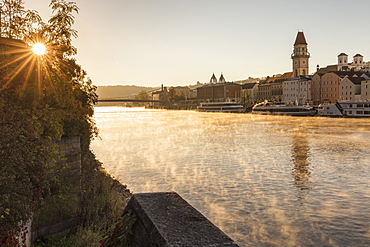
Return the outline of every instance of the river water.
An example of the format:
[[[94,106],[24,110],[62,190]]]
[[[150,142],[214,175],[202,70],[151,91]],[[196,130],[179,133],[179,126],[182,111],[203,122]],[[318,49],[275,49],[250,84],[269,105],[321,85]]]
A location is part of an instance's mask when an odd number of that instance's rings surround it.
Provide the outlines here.
[[[129,187],[133,193],[175,191],[208,218],[241,246],[370,246],[370,119],[358,119],[311,117],[267,116],[249,114],[203,113],[192,111],[149,110],[143,108],[95,107],[95,119],[101,138],[92,142],[92,149],[109,173]]]

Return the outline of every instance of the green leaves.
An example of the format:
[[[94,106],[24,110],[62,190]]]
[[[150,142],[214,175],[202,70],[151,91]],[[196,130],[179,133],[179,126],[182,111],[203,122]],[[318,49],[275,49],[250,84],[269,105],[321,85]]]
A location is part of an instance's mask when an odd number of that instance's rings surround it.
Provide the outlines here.
[[[85,72],[72,56],[76,54],[77,50],[72,44],[72,38],[77,36],[77,30],[71,28],[75,21],[73,14],[79,11],[76,3],[62,0],[52,0],[50,5],[54,14],[48,23],[44,23],[36,11],[25,11],[20,0],[5,0],[7,10],[3,17],[2,26],[3,36],[7,36],[12,39],[0,38],[0,244],[8,233],[18,232],[19,222],[26,222],[38,207],[43,199],[44,193],[50,185],[62,187],[63,183],[57,175],[58,181],[52,180],[48,181],[48,175],[58,170],[56,163],[58,152],[53,141],[58,140],[63,136],[80,136],[82,145],[82,153],[88,153],[91,138],[97,133],[92,118],[93,112],[93,106],[97,101],[96,88]],[[43,58],[37,57],[29,51],[29,47],[25,42],[37,42],[44,42],[48,48],[48,52]]]
[[[137,220],[137,217],[131,210],[121,217],[114,227],[110,228],[108,234],[108,235],[105,239],[100,241],[102,247],[129,246],[130,246],[129,241],[129,237],[133,234],[132,230],[134,225]]]
[[[2,9],[2,19],[3,19],[1,23],[2,25],[2,32],[5,33],[8,38],[19,38],[22,34],[22,27],[26,21],[23,16],[24,14],[24,9],[23,4],[21,0],[4,0],[3,3],[4,5]]]
[[[49,25],[46,30],[48,31],[48,43],[58,46],[65,46],[65,52],[64,50],[65,55],[69,56],[76,55],[76,49],[72,46],[71,41],[72,38],[77,38],[78,34],[77,30],[73,29],[72,27],[75,22],[75,17],[73,16],[73,12],[78,13],[79,9],[75,2],[67,2],[63,0],[52,0],[49,6],[52,8],[54,15],[48,21]]]

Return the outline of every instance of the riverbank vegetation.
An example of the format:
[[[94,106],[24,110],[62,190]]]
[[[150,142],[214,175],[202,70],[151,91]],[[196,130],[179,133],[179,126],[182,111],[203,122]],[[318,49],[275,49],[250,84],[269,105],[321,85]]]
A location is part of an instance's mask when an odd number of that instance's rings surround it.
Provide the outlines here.
[[[48,246],[51,242],[72,241],[77,243],[69,246],[92,246],[104,237],[109,226],[114,223],[121,212],[130,193],[125,187],[105,173],[101,165],[90,151],[90,141],[98,134],[92,118],[94,105],[97,101],[96,88],[86,73],[74,58],[78,51],[72,44],[72,39],[77,37],[77,31],[72,28],[74,21],[74,15],[79,9],[75,3],[62,0],[52,0],[50,4],[53,14],[47,23],[43,22],[37,12],[24,10],[22,1],[5,0],[1,20],[2,27],[0,38],[0,199],[0,245],[5,246],[25,245],[29,239],[29,222],[32,222],[32,229],[55,223],[64,219],[75,218],[77,235],[59,240],[46,236],[37,242],[41,246]],[[80,171],[76,173],[70,170],[71,163],[59,150],[58,141],[66,137],[80,137]],[[45,47],[45,53],[32,51],[31,46],[38,43]],[[77,240],[85,242],[79,245]]]

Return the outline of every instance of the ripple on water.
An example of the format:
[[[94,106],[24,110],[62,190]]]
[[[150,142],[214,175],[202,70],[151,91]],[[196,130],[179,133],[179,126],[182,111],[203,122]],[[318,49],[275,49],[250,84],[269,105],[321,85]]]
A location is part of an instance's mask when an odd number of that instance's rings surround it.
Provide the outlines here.
[[[248,114],[211,114],[188,111],[169,111],[111,107],[97,107],[95,117],[102,139],[93,141],[92,148],[109,172],[126,184],[135,192],[176,191],[242,246],[370,246],[370,210],[368,206],[370,199],[370,158],[367,154],[370,140],[370,123],[364,119],[305,118],[278,116],[264,116]]]

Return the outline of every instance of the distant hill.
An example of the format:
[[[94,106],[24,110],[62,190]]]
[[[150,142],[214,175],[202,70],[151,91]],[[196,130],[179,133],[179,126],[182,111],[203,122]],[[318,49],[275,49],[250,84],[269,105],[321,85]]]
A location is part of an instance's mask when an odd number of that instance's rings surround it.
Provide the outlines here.
[[[158,87],[148,87],[129,85],[119,85],[115,86],[97,86],[97,93],[100,99],[119,98],[134,98],[136,94],[137,94],[143,90],[147,91],[148,92],[155,91],[161,89]]]

